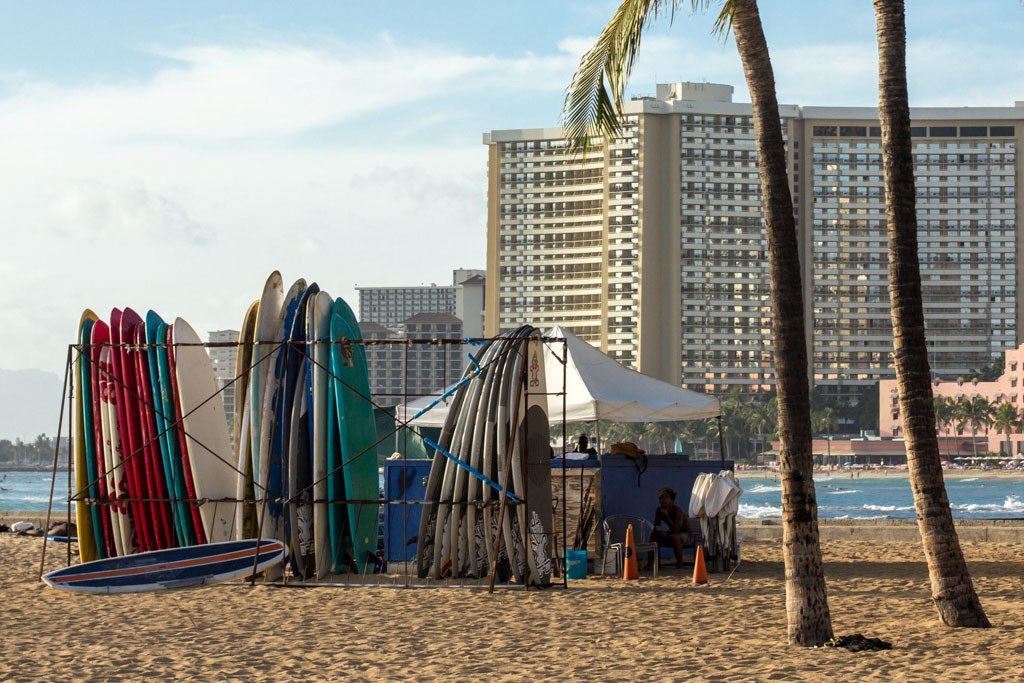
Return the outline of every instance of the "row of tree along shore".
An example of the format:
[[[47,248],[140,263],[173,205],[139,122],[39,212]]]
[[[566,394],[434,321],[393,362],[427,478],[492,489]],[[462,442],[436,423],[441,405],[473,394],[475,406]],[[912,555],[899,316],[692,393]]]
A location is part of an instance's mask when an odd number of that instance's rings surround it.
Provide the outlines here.
[[[32,470],[51,470],[53,466],[55,439],[40,433],[32,442],[26,442],[17,437],[14,441],[6,439],[0,439],[0,471]],[[61,438],[58,459],[58,466],[65,469],[68,465],[68,451],[66,438]]]

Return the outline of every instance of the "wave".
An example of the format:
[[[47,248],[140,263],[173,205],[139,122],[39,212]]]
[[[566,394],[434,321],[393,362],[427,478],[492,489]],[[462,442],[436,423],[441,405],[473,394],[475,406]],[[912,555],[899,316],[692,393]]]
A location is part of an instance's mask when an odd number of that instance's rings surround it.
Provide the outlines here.
[[[782,510],[780,506],[764,505],[748,505],[741,503],[739,507],[738,516],[742,518],[754,519],[767,518],[774,518],[781,517]]]
[[[758,484],[746,490],[746,493],[752,494],[771,493],[780,493],[782,490],[781,484],[772,485],[764,484]]]
[[[824,491],[829,495],[837,495],[860,494],[864,491],[853,489],[840,489],[831,490],[831,489]]]
[[[952,510],[967,513],[994,513],[1017,514],[1024,513],[1024,503],[1019,496],[1011,495],[1005,498],[1002,504],[963,504],[959,505],[955,504],[951,505]]]
[[[864,504],[861,509],[877,512],[905,512],[914,510],[913,506],[880,505],[872,504]]]

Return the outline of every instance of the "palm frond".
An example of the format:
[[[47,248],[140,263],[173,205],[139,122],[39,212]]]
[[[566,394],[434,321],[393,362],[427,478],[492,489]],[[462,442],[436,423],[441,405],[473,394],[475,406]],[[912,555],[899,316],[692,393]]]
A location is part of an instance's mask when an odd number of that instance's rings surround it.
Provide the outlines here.
[[[563,108],[562,117],[569,149],[576,153],[586,153],[594,138],[599,136],[611,141],[619,133],[623,94],[634,64],[644,29],[662,14],[668,13],[670,22],[674,20],[677,10],[686,0],[624,0],[591,48],[583,57],[566,92]],[[714,31],[724,36],[729,33],[737,0],[724,0],[722,10],[716,21]],[[690,0],[691,10],[695,13],[707,10],[711,0]]]
[[[602,136],[606,139],[613,139],[619,133],[623,93],[637,55],[643,30],[668,4],[674,8],[678,0],[624,0],[589,51],[584,55],[567,91],[563,107],[563,121],[569,146],[572,151],[585,153],[594,136]]]

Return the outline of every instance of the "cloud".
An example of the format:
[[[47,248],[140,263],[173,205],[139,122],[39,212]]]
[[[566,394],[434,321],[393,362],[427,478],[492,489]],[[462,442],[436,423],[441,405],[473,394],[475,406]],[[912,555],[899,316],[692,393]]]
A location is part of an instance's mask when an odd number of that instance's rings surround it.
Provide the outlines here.
[[[192,219],[184,208],[169,198],[153,194],[143,188],[116,188],[93,181],[85,181],[66,186],[55,196],[51,208],[57,231],[79,239],[134,240],[152,240],[162,242],[183,242],[201,247],[210,243],[214,234],[213,229]]]
[[[247,47],[210,45],[155,51],[167,64],[146,80],[112,83],[88,83],[67,87],[20,78],[11,80],[8,96],[0,100],[0,141],[46,136],[51,144],[102,145],[174,140],[180,144],[223,144],[234,141],[278,139],[353,121],[385,111],[487,90],[499,86],[513,91],[558,88],[571,61],[564,53],[548,56],[526,55],[514,58],[466,54],[438,45],[398,45],[385,36],[361,44],[335,43],[318,49],[288,44],[264,44]]]

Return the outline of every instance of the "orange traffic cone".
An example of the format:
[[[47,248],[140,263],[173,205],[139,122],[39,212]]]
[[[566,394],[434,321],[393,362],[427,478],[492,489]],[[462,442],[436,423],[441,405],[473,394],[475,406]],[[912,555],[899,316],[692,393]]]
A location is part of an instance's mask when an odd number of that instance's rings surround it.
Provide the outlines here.
[[[693,576],[693,584],[698,585],[708,584],[708,582],[703,549],[703,545],[698,545],[696,551]]]
[[[632,524],[627,526],[625,541],[625,551],[623,580],[637,580],[639,577],[639,573],[633,531]]]

